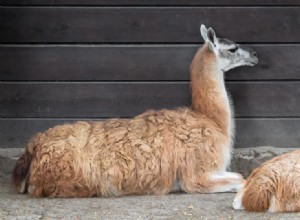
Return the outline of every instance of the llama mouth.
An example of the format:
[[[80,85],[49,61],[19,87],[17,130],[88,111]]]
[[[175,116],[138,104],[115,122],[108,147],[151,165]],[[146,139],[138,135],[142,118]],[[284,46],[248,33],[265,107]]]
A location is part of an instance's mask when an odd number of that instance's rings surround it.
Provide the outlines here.
[[[249,65],[253,66],[257,64],[258,64],[258,59],[254,60],[248,60]]]

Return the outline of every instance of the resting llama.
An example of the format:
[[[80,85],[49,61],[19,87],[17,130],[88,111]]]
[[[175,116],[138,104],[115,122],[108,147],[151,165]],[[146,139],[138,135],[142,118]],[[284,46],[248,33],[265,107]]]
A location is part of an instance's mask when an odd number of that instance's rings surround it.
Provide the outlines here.
[[[281,212],[300,212],[300,150],[295,150],[295,151],[276,157],[254,170],[247,180],[246,183],[245,188],[239,192],[234,200],[233,205],[234,209],[245,209],[248,211],[258,211]]]
[[[230,162],[234,131],[233,115],[224,83],[224,72],[236,67],[245,65],[254,66],[258,61],[255,52],[249,48],[243,47],[229,40],[217,38],[213,29],[201,25],[201,34],[205,41],[204,45],[196,54],[190,67],[191,75],[192,107],[172,110],[148,111],[132,119],[112,119],[101,122],[79,122],[54,127],[43,133],[39,133],[29,141],[24,153],[18,161],[13,172],[13,182],[18,192],[23,193],[27,192],[31,195],[37,197],[89,197],[98,196],[103,197],[139,194],[148,194],[161,195],[180,190],[189,193],[207,193],[235,191],[243,187],[244,183],[242,176],[236,173],[225,172]]]

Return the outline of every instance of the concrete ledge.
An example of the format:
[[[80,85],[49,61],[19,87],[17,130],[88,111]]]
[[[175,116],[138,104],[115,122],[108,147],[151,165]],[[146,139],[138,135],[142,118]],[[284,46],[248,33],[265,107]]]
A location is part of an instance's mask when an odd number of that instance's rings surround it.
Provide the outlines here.
[[[235,194],[231,193],[207,194],[188,194],[180,193],[163,196],[130,196],[111,198],[60,199],[32,198],[26,194],[16,194],[9,184],[10,175],[16,161],[23,151],[23,149],[17,148],[15,149],[0,149],[0,170],[2,174],[0,185],[0,219],[214,219],[249,219],[300,219],[300,214],[296,213],[281,213],[277,214],[265,213],[250,213],[243,211],[233,210],[231,205]],[[257,147],[259,148],[237,149],[234,150],[231,170],[240,172],[246,177],[255,168],[263,162],[275,156],[295,149],[288,149],[269,147]]]
[[[190,194],[180,193],[161,196],[131,196],[104,198],[81,198],[63,199],[57,198],[53,199],[45,198],[32,198],[26,194],[16,194],[11,187],[0,186],[0,219],[79,219],[132,219],[136,220],[149,219],[167,219],[171,220],[178,219],[187,220],[192,219],[199,220],[224,220],[228,219],[247,220],[251,220],[255,219],[259,220],[300,219],[300,213],[280,213],[276,214],[268,213],[251,213],[233,209],[232,204],[235,194],[231,193],[203,194]]]

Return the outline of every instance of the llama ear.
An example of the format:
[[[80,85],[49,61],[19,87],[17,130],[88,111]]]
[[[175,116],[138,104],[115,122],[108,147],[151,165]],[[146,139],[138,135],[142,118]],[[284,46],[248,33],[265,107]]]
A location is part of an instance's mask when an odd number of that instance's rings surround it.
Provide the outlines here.
[[[207,42],[208,40],[207,33],[207,29],[205,25],[203,23],[200,28],[200,32],[202,37],[204,40],[204,42]]]
[[[216,35],[213,29],[211,28],[210,27],[207,31],[207,38],[210,43],[215,47],[216,47],[217,40]]]

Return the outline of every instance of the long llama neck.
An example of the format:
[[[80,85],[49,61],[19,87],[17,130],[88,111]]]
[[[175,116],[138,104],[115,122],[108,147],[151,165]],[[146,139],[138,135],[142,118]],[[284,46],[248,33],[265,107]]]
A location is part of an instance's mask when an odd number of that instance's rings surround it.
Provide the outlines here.
[[[226,91],[224,81],[223,74],[222,70],[218,68],[217,62],[216,55],[210,51],[207,44],[206,44],[197,52],[193,60],[190,68],[191,76],[192,104],[192,109],[197,113],[202,114],[211,119],[215,122],[226,135],[231,136],[233,124],[231,119],[232,115],[229,98]]]

